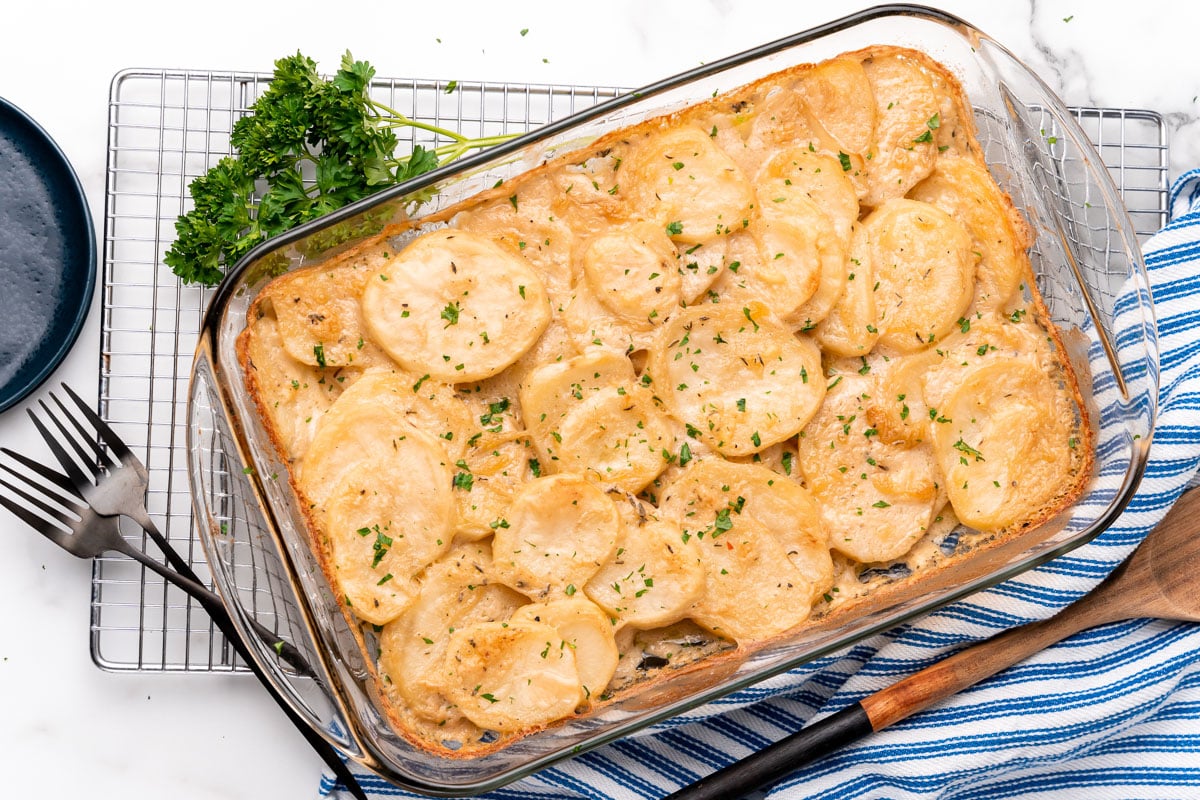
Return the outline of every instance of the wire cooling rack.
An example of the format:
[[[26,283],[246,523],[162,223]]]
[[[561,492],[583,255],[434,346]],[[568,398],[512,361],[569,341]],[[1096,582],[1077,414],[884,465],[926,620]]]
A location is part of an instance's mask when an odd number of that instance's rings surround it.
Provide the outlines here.
[[[174,220],[188,208],[188,183],[230,153],[229,136],[233,124],[267,85],[269,74],[132,70],[116,75],[110,93],[103,266],[99,411],[145,462],[150,472],[149,509],[174,547],[186,555],[203,578],[207,573],[203,552],[194,536],[187,472],[186,405],[188,381],[207,291],[181,285],[161,260],[174,238]],[[186,595],[129,559],[96,558],[93,573],[90,637],[93,660],[105,670],[163,672],[216,672],[242,669],[232,651],[200,607]],[[377,99],[415,119],[458,130],[471,137],[523,131],[618,96],[620,89],[457,82],[426,80],[376,81],[372,90]],[[1119,185],[1139,236],[1143,240],[1167,222],[1167,142],[1164,122],[1157,113],[1141,110],[1081,108],[1073,110]],[[408,145],[432,143],[424,132],[408,129]],[[143,534],[131,526],[122,531],[136,543]]]
[[[116,75],[110,91],[105,217],[99,405],[102,414],[146,464],[150,473],[148,508],[171,543],[206,577],[203,551],[193,536],[186,453],[186,396],[193,355],[209,291],[181,285],[161,260],[175,238],[174,220],[189,207],[188,184],[231,152],[229,137],[234,122],[265,89],[269,74],[131,70]],[[233,652],[199,606],[185,594],[130,560],[113,557],[95,559],[91,608],[91,653],[98,666],[112,670],[213,672],[238,669]],[[574,87],[410,80],[374,81],[372,96],[408,116],[475,137],[522,132],[619,95],[617,87]],[[410,128],[399,131],[404,146],[433,144],[430,134]],[[136,542],[143,537],[132,525],[122,532]]]

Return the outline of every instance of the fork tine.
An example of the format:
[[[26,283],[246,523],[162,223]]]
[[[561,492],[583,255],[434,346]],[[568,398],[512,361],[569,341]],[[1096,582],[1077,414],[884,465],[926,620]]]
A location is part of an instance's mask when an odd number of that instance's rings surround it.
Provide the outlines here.
[[[50,481],[63,490],[77,495],[76,487],[66,475],[9,448],[0,448],[0,452],[16,461],[45,479]],[[15,470],[7,468],[11,473],[16,474]]]
[[[63,389],[79,408],[84,415],[99,433],[101,437],[110,449],[120,460],[125,461],[129,458],[136,458],[125,443],[106,422],[65,383],[60,384]]]
[[[14,502],[6,496],[0,496],[0,504],[25,522],[31,527],[64,549],[71,550],[71,541],[69,533],[48,523],[49,522],[31,512],[26,508]]]
[[[71,488],[67,488],[59,492],[34,480],[29,476],[14,469],[10,465],[0,462],[0,468],[10,476],[18,480],[31,491],[35,491],[46,498],[68,509],[78,516],[82,516],[87,509],[87,503]]]
[[[61,463],[70,473],[70,465],[84,467],[80,474],[86,475],[90,473],[89,482],[95,483],[98,479],[97,474],[101,469],[104,462],[98,457],[101,452],[100,444],[94,440],[90,442],[94,452],[89,454],[88,449],[57,415],[43,400],[38,400],[44,415],[58,432],[56,438],[66,453],[68,446],[74,453],[76,458],[68,463],[56,449],[55,453]]]
[[[0,485],[25,501],[41,510],[45,516],[52,518],[70,528],[75,521],[63,511],[50,505],[43,500],[25,491],[0,477]],[[79,515],[85,510],[70,501],[47,493],[48,496]],[[29,512],[27,508],[17,506],[23,508],[22,518],[28,520],[25,514]],[[10,498],[4,496],[3,501],[16,505]]]
[[[65,438],[72,446],[79,457],[81,462],[93,469],[98,468],[102,463],[110,469],[115,467],[116,463],[96,438],[94,432],[85,428],[75,415],[70,412],[57,395],[50,391],[49,396],[58,407],[61,414],[48,414]],[[72,434],[63,422],[61,418],[68,420],[78,435]],[[92,447],[85,449],[83,442],[87,443]]]
[[[77,492],[82,493],[92,482],[82,471],[56,438],[34,412],[32,408],[26,408],[28,414],[39,432],[63,468],[69,478],[74,484]],[[49,413],[42,401],[43,408]]]

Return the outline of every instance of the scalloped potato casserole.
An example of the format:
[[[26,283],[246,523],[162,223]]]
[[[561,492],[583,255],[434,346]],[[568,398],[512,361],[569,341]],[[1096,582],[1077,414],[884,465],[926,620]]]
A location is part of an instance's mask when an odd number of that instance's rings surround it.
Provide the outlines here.
[[[436,753],[469,758],[688,670],[737,659],[766,642],[851,613],[880,593],[1039,526],[1072,502],[1090,476],[1091,432],[1066,355],[1031,278],[1026,224],[986,168],[966,98],[951,74],[919,52],[880,46],[787,70],[672,114],[617,131],[425,220],[419,228],[398,225],[345,253],[274,279],[256,299],[238,344],[246,379],[307,514],[313,545],[375,675],[380,707],[400,734]]]

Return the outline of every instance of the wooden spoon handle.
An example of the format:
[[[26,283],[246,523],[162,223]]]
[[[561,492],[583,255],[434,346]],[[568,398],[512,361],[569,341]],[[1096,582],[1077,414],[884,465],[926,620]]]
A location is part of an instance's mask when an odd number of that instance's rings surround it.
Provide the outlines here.
[[[879,731],[971,686],[1084,629],[1120,618],[1121,614],[1105,613],[1113,610],[1102,587],[1050,618],[1008,630],[991,638],[961,650],[930,666],[860,701],[874,731]]]

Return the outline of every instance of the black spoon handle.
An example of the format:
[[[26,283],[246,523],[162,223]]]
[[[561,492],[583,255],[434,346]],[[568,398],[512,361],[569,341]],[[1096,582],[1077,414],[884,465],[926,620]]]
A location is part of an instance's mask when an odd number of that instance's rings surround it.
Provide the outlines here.
[[[702,779],[671,794],[663,800],[734,800],[757,788],[772,784],[798,768],[872,733],[873,729],[867,713],[859,703],[850,706]]]

